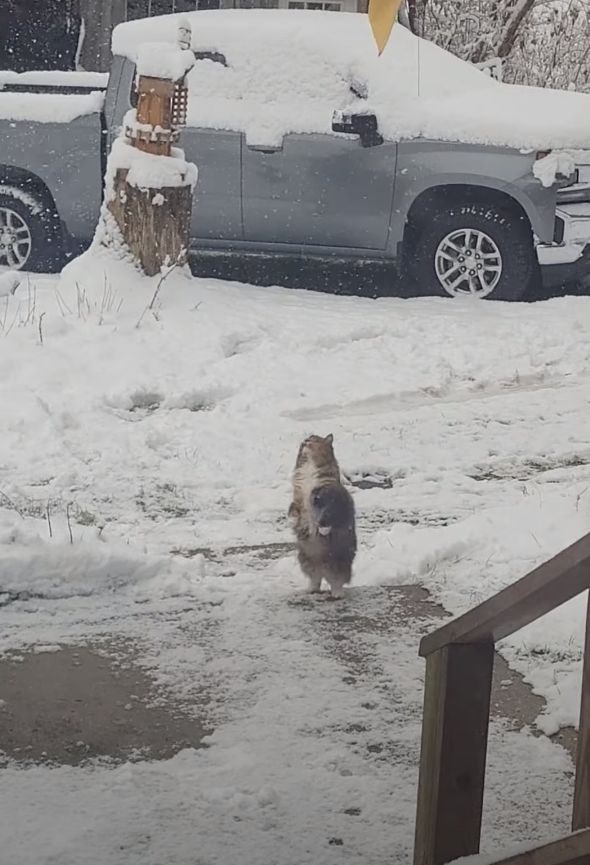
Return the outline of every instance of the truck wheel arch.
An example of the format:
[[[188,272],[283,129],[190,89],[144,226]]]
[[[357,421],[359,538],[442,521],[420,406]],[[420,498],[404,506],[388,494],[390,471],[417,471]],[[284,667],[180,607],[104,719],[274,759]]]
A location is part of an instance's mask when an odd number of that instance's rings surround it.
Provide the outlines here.
[[[33,173],[15,167],[0,164],[0,186],[8,187],[16,189],[22,192],[24,196],[29,196],[41,205],[42,211],[48,216],[58,220],[58,213],[56,205],[52,195],[49,189],[42,179]]]
[[[29,227],[29,245],[29,261],[30,269],[52,272],[60,270],[64,263],[65,235],[54,200],[48,188],[38,176],[22,170],[0,165],[0,198],[15,210]]]
[[[492,204],[500,207],[524,219],[530,226],[531,222],[522,204],[513,196],[506,192],[487,186],[480,186],[461,184],[446,184],[428,188],[421,192],[413,202],[407,214],[406,225],[413,225],[417,228],[432,209],[441,205],[459,204]]]

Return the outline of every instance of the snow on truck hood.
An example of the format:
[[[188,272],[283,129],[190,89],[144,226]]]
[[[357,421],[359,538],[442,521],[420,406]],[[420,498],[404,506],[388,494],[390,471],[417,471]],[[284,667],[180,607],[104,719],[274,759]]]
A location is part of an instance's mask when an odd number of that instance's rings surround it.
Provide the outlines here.
[[[587,148],[590,137],[590,95],[497,83],[463,60],[397,26],[383,55],[378,57],[366,15],[296,10],[209,10],[133,21],[118,26],[113,33],[113,53],[135,60],[143,42],[175,41],[179,22],[184,19],[191,22],[193,50],[218,52],[226,56],[227,67],[207,60],[199,62],[189,75],[189,125],[243,131],[251,144],[277,145],[287,133],[330,133],[333,110],[352,108],[375,111],[383,134],[389,141],[420,137],[526,149]],[[366,99],[354,97],[350,84],[366,88]]]

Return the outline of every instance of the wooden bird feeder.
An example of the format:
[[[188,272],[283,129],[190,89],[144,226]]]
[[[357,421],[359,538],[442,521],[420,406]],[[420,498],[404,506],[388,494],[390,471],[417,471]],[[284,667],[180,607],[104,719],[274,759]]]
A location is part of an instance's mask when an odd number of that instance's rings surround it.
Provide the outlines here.
[[[178,141],[181,130],[186,124],[188,101],[188,90],[183,79],[176,82],[140,75],[138,79],[137,90],[138,95],[136,116],[137,122],[134,127],[127,127],[125,131],[126,136],[139,150],[158,155],[170,155],[172,145]]]

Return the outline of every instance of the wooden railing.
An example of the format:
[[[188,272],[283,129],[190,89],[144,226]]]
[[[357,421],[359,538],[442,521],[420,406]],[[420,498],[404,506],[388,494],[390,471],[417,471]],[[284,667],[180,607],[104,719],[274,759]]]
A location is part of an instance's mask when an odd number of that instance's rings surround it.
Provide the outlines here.
[[[527,852],[516,854],[491,863],[489,865],[588,865],[590,857],[590,829],[582,832],[570,835],[559,840]]]
[[[426,658],[426,673],[422,741],[414,858],[414,865],[444,865],[458,858],[479,853],[480,842],[491,691],[495,644],[590,588],[590,533],[520,580],[465,614],[422,639],[420,654]],[[574,832],[590,827],[590,603],[588,610],[572,828]],[[555,858],[533,858],[539,851],[505,861],[517,865],[558,865],[590,863],[590,831],[573,836],[584,849],[569,858],[563,858],[563,841],[544,849]]]

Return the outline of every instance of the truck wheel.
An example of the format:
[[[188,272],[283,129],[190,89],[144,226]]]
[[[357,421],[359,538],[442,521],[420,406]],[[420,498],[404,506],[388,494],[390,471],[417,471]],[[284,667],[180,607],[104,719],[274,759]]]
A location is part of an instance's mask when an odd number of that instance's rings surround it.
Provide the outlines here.
[[[17,189],[3,186],[0,195],[0,268],[7,267],[12,270],[27,270],[37,272],[51,272],[59,269],[62,263],[62,246],[57,217],[29,194]]]
[[[423,293],[456,297],[464,295],[497,300],[519,300],[526,294],[534,274],[535,254],[531,228],[525,217],[505,211],[495,205],[474,203],[462,205],[453,205],[438,209],[417,229],[409,262],[411,273]]]

